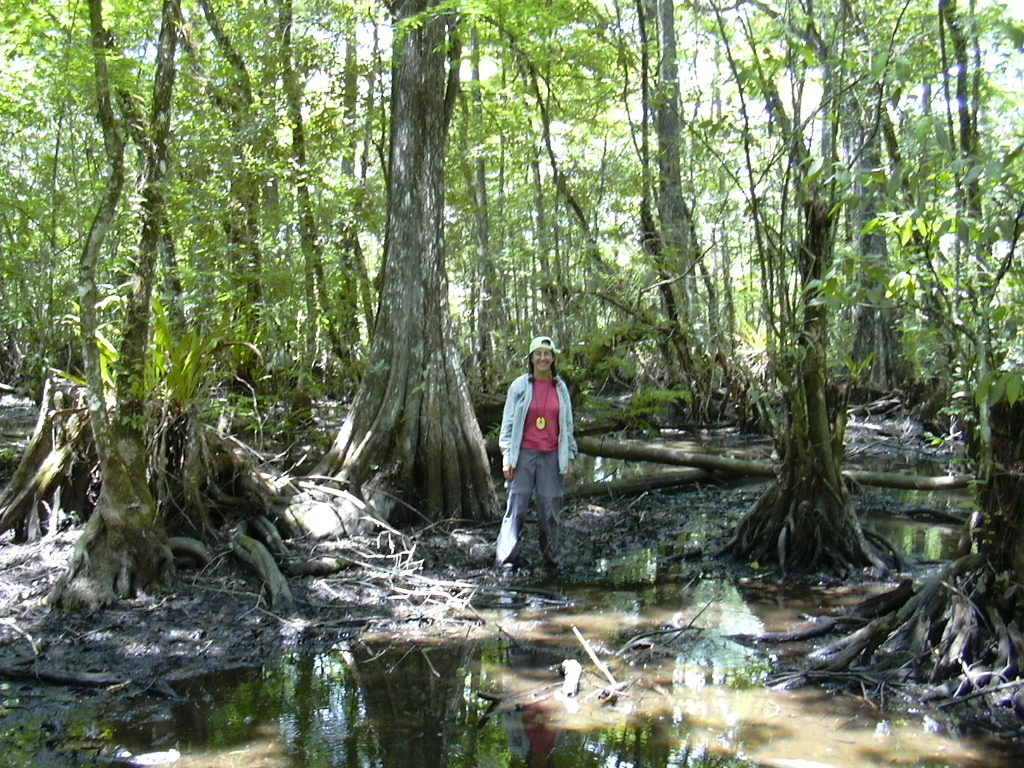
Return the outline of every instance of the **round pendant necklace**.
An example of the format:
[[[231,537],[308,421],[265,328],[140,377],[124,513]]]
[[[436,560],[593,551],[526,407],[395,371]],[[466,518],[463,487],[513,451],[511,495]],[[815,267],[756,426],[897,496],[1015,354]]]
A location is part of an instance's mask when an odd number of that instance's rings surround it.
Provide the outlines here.
[[[548,422],[544,416],[538,416],[535,422],[535,425],[538,430],[545,430]],[[550,388],[545,388],[545,397],[542,409],[542,413],[547,413],[547,407],[550,394]]]

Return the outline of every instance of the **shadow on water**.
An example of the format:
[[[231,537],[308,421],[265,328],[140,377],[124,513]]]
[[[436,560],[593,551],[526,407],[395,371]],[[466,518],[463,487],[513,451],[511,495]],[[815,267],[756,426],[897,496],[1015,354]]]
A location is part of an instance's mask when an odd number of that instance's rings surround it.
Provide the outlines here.
[[[823,615],[864,598],[864,590],[750,580],[684,582],[667,564],[665,546],[602,560],[600,584],[546,584],[567,596],[564,604],[539,603],[514,609],[480,609],[483,627],[462,641],[424,646],[384,642],[343,644],[323,653],[295,653],[257,668],[238,668],[177,685],[180,700],[139,699],[136,708],[111,710],[100,701],[59,727],[60,752],[72,749],[83,757],[76,765],[173,765],[185,768],[468,768],[472,767],[799,768],[999,768],[1024,765],[1024,753],[983,737],[966,736],[937,712],[880,711],[870,700],[813,689],[778,691],[763,686],[773,658],[729,638],[733,635],[789,630],[810,615]],[[953,554],[958,533],[956,527],[881,517],[871,522],[904,552],[920,560],[940,560]],[[29,751],[39,735],[26,733],[26,753],[0,755],[0,766],[35,768],[59,765]],[[585,671],[578,697],[562,695],[558,667],[566,658],[578,660]],[[613,687],[590,660],[584,642],[606,663],[619,688]],[[625,470],[606,463],[592,468],[595,476],[620,476]],[[669,543],[682,549],[695,543],[689,540]],[[799,655],[808,649],[796,646],[786,652]]]
[[[1000,753],[998,745],[946,732],[947,724],[934,714],[887,714],[861,698],[831,695],[818,689],[783,692],[763,688],[771,659],[727,636],[792,626],[799,616],[858,600],[863,593],[759,583],[706,582],[688,586],[662,584],[626,589],[587,587],[566,590],[572,604],[483,613],[491,632],[482,638],[431,646],[353,643],[319,654],[298,653],[258,669],[238,669],[190,682],[175,705],[132,711],[92,710],[70,732],[92,735],[92,741],[138,753],[158,765],[154,750],[177,749],[175,765],[187,768],[305,768],[343,766],[400,768],[494,766],[701,768],[776,766],[788,768],[898,766],[905,768],[994,768],[1021,764],[1024,755]],[[558,666],[565,659],[578,659],[585,671],[578,697],[561,694]],[[620,685],[616,694],[590,661],[573,628],[588,641]],[[681,628],[669,642],[651,632],[667,626]]]

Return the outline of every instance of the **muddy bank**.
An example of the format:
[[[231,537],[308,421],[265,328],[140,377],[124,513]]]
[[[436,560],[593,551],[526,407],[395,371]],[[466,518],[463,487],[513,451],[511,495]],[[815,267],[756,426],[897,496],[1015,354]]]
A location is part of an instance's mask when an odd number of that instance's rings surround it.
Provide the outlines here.
[[[344,569],[329,575],[289,579],[298,606],[292,615],[274,614],[254,580],[230,556],[226,540],[212,566],[200,572],[182,570],[168,593],[142,596],[101,611],[63,615],[50,611],[43,600],[69,560],[79,529],[72,529],[29,546],[0,541],[0,682],[4,695],[4,731],[0,735],[0,753],[6,746],[34,754],[41,765],[61,765],[93,758],[95,747],[88,736],[67,731],[68,714],[80,707],[165,706],[182,696],[190,681],[215,671],[260,666],[291,653],[329,649],[346,640],[435,642],[455,634],[465,638],[486,623],[480,613],[501,600],[506,608],[538,599],[556,599],[563,586],[580,583],[621,587],[636,583],[691,583],[706,579],[771,579],[768,573],[714,557],[761,487],[708,487],[677,492],[654,492],[615,501],[575,501],[563,515],[561,568],[554,574],[541,569],[535,527],[529,524],[522,570],[499,578],[492,566],[497,522],[485,525],[440,524],[415,532],[382,531],[356,539],[337,542],[291,541],[293,562],[323,559],[344,563]],[[899,512],[902,503],[885,493],[857,497],[861,508]],[[106,765],[112,755],[96,755]]]
[[[45,598],[69,560],[81,526],[28,545],[0,540],[0,662],[9,671],[32,660],[37,667],[50,660],[55,668],[99,670],[128,665],[125,681],[140,685],[196,665],[200,654],[217,662],[241,663],[266,657],[266,650],[285,650],[299,643],[331,642],[339,633],[348,636],[375,622],[398,622],[422,615],[423,602],[412,593],[407,600],[393,599],[412,582],[464,582],[485,591],[543,580],[556,588],[559,581],[601,581],[608,578],[607,563],[662,544],[665,549],[665,578],[689,578],[711,573],[736,575],[746,570],[712,556],[729,535],[733,524],[757,493],[752,489],[707,489],[601,503],[580,501],[566,508],[562,521],[562,564],[555,574],[542,569],[531,520],[527,527],[522,569],[502,578],[493,570],[493,544],[498,524],[436,524],[423,530],[398,533],[386,530],[343,542],[292,540],[290,559],[283,564],[327,558],[347,564],[341,572],[327,576],[288,579],[299,604],[293,615],[274,615],[254,578],[232,558],[227,540],[211,566],[203,571],[180,571],[168,594],[145,595],[100,611],[59,614],[48,609]]]
[[[239,666],[257,666],[296,651],[328,648],[357,636],[388,638],[442,636],[481,623],[476,611],[511,593],[526,599],[536,591],[556,593],[561,582],[627,581],[635,576],[608,566],[660,543],[665,544],[665,578],[690,579],[711,571],[736,570],[709,557],[728,535],[733,522],[753,498],[754,490],[710,490],[675,494],[650,494],[639,503],[634,499],[605,504],[579,503],[564,511],[562,568],[554,575],[540,569],[534,527],[530,524],[522,570],[499,579],[492,566],[497,523],[477,526],[441,525],[402,535],[387,531],[343,542],[291,541],[295,561],[328,557],[348,563],[346,569],[328,576],[289,579],[298,608],[292,615],[273,614],[257,583],[228,554],[227,541],[212,566],[202,572],[180,571],[170,592],[143,596],[100,611],[62,614],[49,610],[44,599],[70,559],[80,527],[29,544],[0,541],[0,682],[4,696],[5,726],[0,743],[56,755],[64,749],[67,735],[60,732],[63,714],[77,706],[115,706],[118,700],[145,698],[172,702],[191,678]]]

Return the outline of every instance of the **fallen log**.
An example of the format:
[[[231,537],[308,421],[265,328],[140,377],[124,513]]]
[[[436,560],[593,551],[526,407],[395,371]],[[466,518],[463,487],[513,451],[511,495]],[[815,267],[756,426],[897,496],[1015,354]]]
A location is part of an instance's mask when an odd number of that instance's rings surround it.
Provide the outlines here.
[[[581,437],[577,441],[580,452],[587,455],[633,461],[643,461],[674,465],[695,467],[712,472],[738,473],[758,477],[775,478],[778,468],[770,462],[761,462],[708,453],[698,453],[674,449],[670,447],[646,444],[640,442],[606,438]],[[860,485],[907,490],[954,490],[966,488],[972,478],[968,475],[952,475],[923,477],[901,473],[888,473],[857,470],[845,470],[841,472],[848,482]]]
[[[79,671],[73,671],[57,669],[48,669],[34,662],[27,662],[23,664],[0,666],[0,678],[4,679],[34,682],[52,683],[61,685],[91,687],[108,687],[122,684],[127,680],[123,677],[106,673]]]
[[[670,488],[712,479],[712,473],[695,467],[660,472],[637,477],[623,478],[607,481],[586,483],[567,489],[565,495],[572,498],[587,498],[599,496],[621,497],[637,495],[646,491]]]
[[[644,461],[694,467],[711,471],[719,471],[757,476],[774,477],[777,469],[772,464],[707,453],[699,453],[680,450],[664,446],[652,445],[638,442],[606,438],[582,437],[577,440],[579,451],[584,454],[594,456],[635,461]]]
[[[860,485],[889,488],[903,490],[956,490],[966,488],[973,477],[968,475],[918,476],[901,473],[889,473],[854,470],[845,470],[841,473],[848,481]]]

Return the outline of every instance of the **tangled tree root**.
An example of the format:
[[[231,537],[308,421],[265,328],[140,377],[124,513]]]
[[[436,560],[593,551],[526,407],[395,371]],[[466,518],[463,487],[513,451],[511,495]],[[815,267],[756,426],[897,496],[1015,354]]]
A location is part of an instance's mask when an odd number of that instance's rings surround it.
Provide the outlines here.
[[[173,572],[172,558],[162,526],[152,524],[152,502],[141,499],[134,491],[115,481],[104,485],[96,507],[77,542],[70,565],[54,586],[47,598],[49,604],[64,610],[96,609],[124,598],[134,598],[144,591],[163,588],[170,582]]]
[[[260,541],[243,532],[239,527],[231,533],[231,549],[237,557],[258,575],[270,593],[271,607],[277,611],[290,612],[294,606],[294,600],[288,583],[267,547]]]
[[[842,493],[826,487],[825,482],[812,478],[783,477],[762,494],[738,524],[734,536],[722,551],[739,559],[765,564],[776,563],[782,573],[826,571],[843,577],[864,568],[872,569],[878,574],[888,573],[900,561],[897,553],[883,538],[863,528]]]
[[[792,685],[827,681],[844,687],[859,686],[864,693],[873,685],[875,695],[891,687],[939,709],[968,704],[985,706],[985,722],[1009,717],[1013,733],[1019,735],[1024,709],[1024,673],[1021,666],[1024,649],[1024,443],[1024,400],[1011,405],[1003,401],[991,408],[993,470],[978,492],[979,510],[966,534],[975,552],[951,562],[915,590],[907,591],[902,584],[877,604],[888,606],[874,617],[834,623],[854,630],[811,655],[805,669],[780,677],[777,684]]]
[[[278,564],[289,552],[281,534],[291,531],[286,521],[275,513],[275,495],[257,472],[230,447],[225,439],[188,412],[162,403],[153,403],[148,438],[147,476],[166,534],[159,534],[159,545],[148,546],[155,562],[182,567],[203,567],[213,561],[207,546],[228,547],[249,569],[253,567],[268,590],[275,609],[287,604],[289,599]],[[110,585],[109,594],[85,594],[60,605],[91,605],[132,594],[133,571],[146,565],[117,550],[133,548],[116,534],[113,541],[94,518],[98,504],[103,502],[102,479],[82,390],[54,379],[46,385],[35,430],[9,485],[0,496],[0,533],[14,529],[16,541],[31,541],[56,530],[74,516],[88,525],[54,600],[61,599],[69,585],[90,568],[100,568],[99,560],[110,560],[103,568],[116,570],[94,581]],[[137,538],[146,538],[150,532],[140,531]]]
[[[854,630],[810,655],[806,669],[777,677],[774,684],[788,687],[827,681],[845,687],[853,681],[862,688],[865,680],[873,680],[878,687],[898,686],[915,691],[919,699],[944,707],[967,701],[984,701],[988,706],[1013,709],[1017,716],[1024,717],[1024,677],[1021,673],[1021,656],[1024,651],[1024,609],[1019,598],[1023,585],[1012,583],[1005,573],[997,573],[983,557],[971,554],[952,562],[918,588],[910,591],[905,583],[880,598],[876,603],[886,611],[871,618],[862,608],[833,624],[858,627]]]

